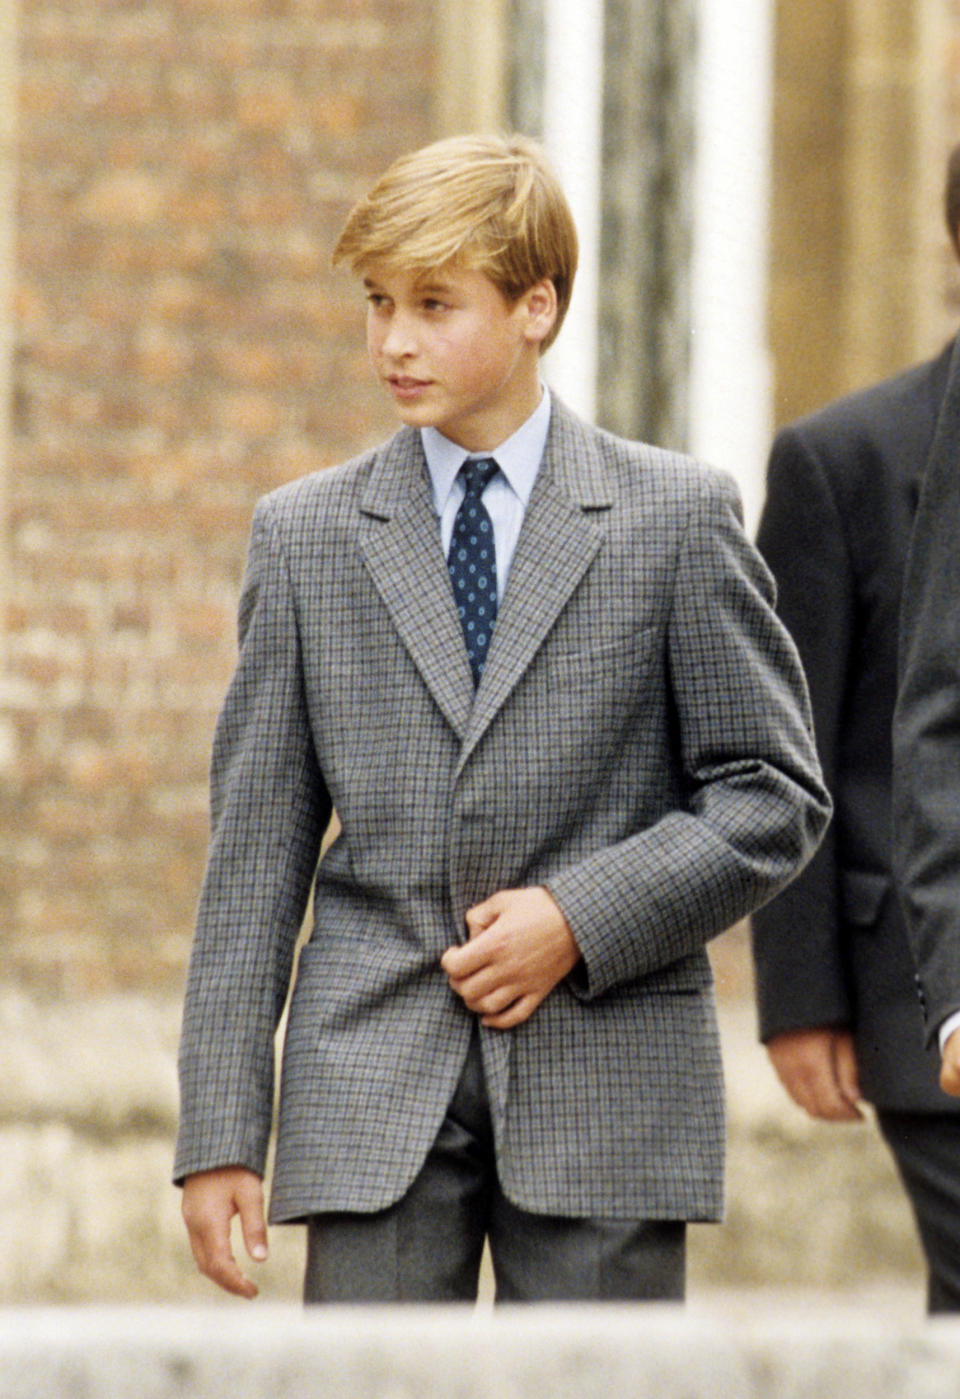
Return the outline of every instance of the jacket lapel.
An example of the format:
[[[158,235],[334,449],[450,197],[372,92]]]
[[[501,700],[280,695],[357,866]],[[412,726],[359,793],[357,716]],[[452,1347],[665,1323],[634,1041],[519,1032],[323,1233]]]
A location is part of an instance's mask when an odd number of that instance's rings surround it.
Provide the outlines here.
[[[603,514],[613,503],[610,481],[603,469],[596,437],[554,397],[551,424],[542,464],[526,512],[480,686],[475,692],[443,555],[419,434],[404,428],[378,453],[360,500],[361,522],[359,541],[367,568],[401,639],[445,717],[463,742],[458,772],[533,659],[592,562],[604,539]]]
[[[459,770],[531,662],[593,560],[605,537],[603,514],[612,504],[611,485],[604,472],[594,436],[588,435],[581,423],[554,398],[550,429],[543,459],[524,519],[486,661],[484,673],[470,714]]]
[[[376,459],[360,501],[361,519],[359,542],[369,572],[402,641],[446,719],[461,739],[465,736],[474,696],[474,687],[440,541],[419,435],[410,428],[395,435]]]

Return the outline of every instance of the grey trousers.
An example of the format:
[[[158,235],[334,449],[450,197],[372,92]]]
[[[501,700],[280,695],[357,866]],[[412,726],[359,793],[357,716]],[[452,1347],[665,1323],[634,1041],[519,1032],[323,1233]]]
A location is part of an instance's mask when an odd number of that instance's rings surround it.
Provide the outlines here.
[[[498,1302],[683,1300],[685,1285],[685,1223],[681,1221],[629,1221],[568,1218],[532,1214],[519,1209],[504,1196],[497,1181],[491,1126],[478,1039],[476,1035],[461,1078],[435,1143],[419,1175],[403,1198],[390,1208],[371,1214],[323,1214],[308,1220],[304,1301],[345,1303],[473,1301],[476,1297],[484,1240],[489,1239]]]
[[[960,1114],[895,1112],[883,1110],[877,1113],[880,1128],[892,1152],[912,1206],[928,1267],[928,1311],[932,1314],[960,1311]]]

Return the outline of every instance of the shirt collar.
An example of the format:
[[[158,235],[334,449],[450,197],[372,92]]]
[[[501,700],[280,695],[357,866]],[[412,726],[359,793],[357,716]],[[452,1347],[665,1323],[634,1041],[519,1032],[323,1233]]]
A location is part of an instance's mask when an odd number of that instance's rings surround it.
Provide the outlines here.
[[[533,413],[514,433],[494,450],[483,454],[469,453],[431,426],[421,429],[421,437],[433,491],[435,506],[438,514],[442,513],[462,464],[469,456],[494,457],[507,482],[526,508],[541,463],[550,422],[551,404],[549,389],[544,385],[540,401]]]

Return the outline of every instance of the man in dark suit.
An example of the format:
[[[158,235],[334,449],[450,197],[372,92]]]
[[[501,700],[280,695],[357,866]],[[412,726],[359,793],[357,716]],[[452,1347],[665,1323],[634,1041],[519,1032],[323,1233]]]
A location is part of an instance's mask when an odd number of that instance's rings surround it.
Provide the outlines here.
[[[287,996],[299,923],[313,887],[313,931],[300,956],[286,1034],[271,1212],[274,1221],[308,1220],[307,1300],[470,1300],[487,1236],[500,1299],[519,1300],[682,1297],[685,1221],[718,1217],[724,1143],[721,1072],[706,941],[780,888],[811,855],[828,817],[799,658],[773,607],[773,580],[743,532],[734,484],[699,463],[597,431],[552,398],[540,379],[540,352],[558,330],[572,284],[577,242],[566,203],[538,148],[524,139],[459,138],[400,159],[353,210],[335,251],[364,281],[369,356],[404,425],[383,446],[270,494],[257,506],[241,603],[239,663],[218,724],[212,764],[213,834],[190,969],[181,1050],[182,1113],[175,1174],[184,1182],[183,1210],[199,1267],[224,1287],[249,1297],[255,1290],[230,1254],[230,1222],[237,1212],[253,1256],[266,1253],[261,1188],[273,1107],[274,1032]],[[322,832],[335,807],[341,831],[318,864]]]
[[[924,1046],[909,946],[891,871],[891,730],[896,692],[898,619],[903,575],[914,512],[947,381],[952,344],[939,356],[795,423],[779,433],[772,449],[758,543],[778,582],[779,612],[798,644],[810,686],[819,752],[835,805],[835,820],[813,862],[787,890],[752,918],[760,1030],[779,1076],[793,1099],[815,1117],[836,1121],[856,1120],[861,1097],[871,1101],[911,1198],[929,1268],[930,1310],[960,1309],[960,1108],[938,1086],[939,1057],[935,1047]],[[960,217],[960,147],[948,164],[947,219],[955,241]]]

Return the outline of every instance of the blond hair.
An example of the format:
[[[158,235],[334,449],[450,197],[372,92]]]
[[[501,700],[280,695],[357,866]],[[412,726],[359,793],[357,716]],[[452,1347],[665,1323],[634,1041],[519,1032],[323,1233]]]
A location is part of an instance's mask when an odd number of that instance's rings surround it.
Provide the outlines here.
[[[577,234],[567,200],[539,144],[517,134],[506,136],[468,135],[441,140],[397,159],[350,212],[332,255],[334,264],[345,263],[357,274],[374,262],[425,273],[453,263],[485,274],[511,303],[537,283],[548,278],[555,286],[558,308],[556,321],[542,347],[546,349],[558,333],[570,301],[578,254]]]

